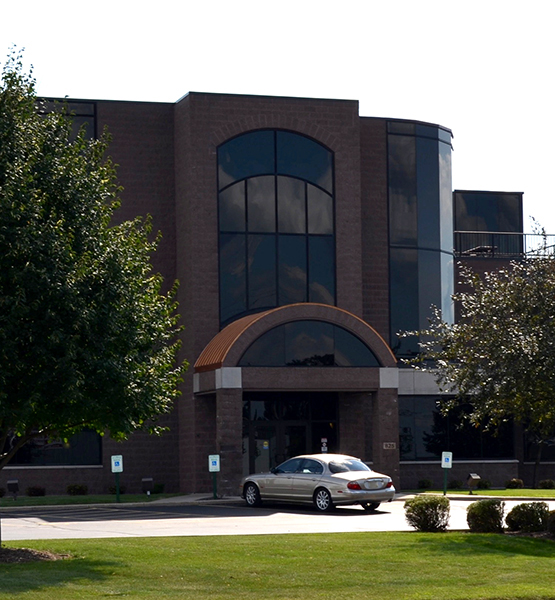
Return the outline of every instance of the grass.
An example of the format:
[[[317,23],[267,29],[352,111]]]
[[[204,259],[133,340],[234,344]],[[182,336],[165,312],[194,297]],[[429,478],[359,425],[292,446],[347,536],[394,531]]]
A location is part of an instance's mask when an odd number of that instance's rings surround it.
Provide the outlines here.
[[[96,495],[82,495],[72,496],[68,495],[31,497],[27,496],[19,496],[14,501],[11,495],[6,494],[4,497],[0,498],[0,507],[44,506],[57,505],[116,503],[117,499],[115,494]],[[120,494],[120,502],[125,503],[149,502],[178,495],[179,494],[152,494],[149,496],[145,494]]]
[[[132,539],[35,541],[24,543],[10,542],[10,546],[26,546],[71,555],[70,559],[52,562],[0,565],[0,591],[3,598],[46,600],[65,600],[120,597],[148,600],[171,598],[203,600],[237,599],[246,600],[265,598],[291,600],[342,599],[479,600],[555,600],[554,570],[555,558],[555,542],[551,540],[503,535],[459,533],[430,534],[393,532],[383,533],[151,538]]]

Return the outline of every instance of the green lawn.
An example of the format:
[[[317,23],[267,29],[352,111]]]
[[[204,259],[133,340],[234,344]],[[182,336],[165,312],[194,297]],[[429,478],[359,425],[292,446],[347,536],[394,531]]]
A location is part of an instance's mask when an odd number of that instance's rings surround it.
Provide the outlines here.
[[[202,600],[237,599],[243,600],[278,599],[290,600],[335,599],[431,599],[435,600],[512,599],[555,599],[555,542],[551,540],[509,536],[461,533],[426,534],[414,533],[376,533],[156,538],[93,540],[63,540],[20,543],[9,542],[10,546],[24,546],[71,554],[73,558],[52,562],[0,565],[0,592],[2,599],[67,600],[119,597],[149,599],[173,598]]]

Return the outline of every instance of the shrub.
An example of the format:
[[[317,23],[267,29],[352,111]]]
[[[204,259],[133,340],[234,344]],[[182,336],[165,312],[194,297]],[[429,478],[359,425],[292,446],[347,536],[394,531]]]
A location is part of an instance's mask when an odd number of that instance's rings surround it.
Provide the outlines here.
[[[418,481],[418,489],[431,489],[433,484],[431,480],[429,479],[422,479]]]
[[[448,525],[450,510],[450,504],[448,499],[444,496],[417,496],[406,501],[404,505],[406,521],[413,527],[419,531],[430,532],[445,531]]]
[[[31,486],[27,488],[26,492],[27,496],[34,497],[46,496],[46,491],[44,487],[40,486]]]
[[[549,513],[549,508],[546,502],[532,502],[530,503],[524,503],[516,505],[507,515],[506,520],[507,526],[510,531],[518,531],[529,532],[546,531]]]
[[[1,487],[0,488],[0,498],[4,497],[6,492],[5,488]]]
[[[545,479],[538,482],[538,488],[543,489],[554,489],[555,487],[555,481],[552,479]]]
[[[87,495],[88,493],[88,488],[86,485],[76,484],[71,484],[67,486],[66,490],[67,494],[72,496],[83,495]]]
[[[458,490],[463,488],[463,482],[459,480],[451,480],[448,485],[448,488],[454,490]]]
[[[523,479],[514,478],[506,482],[505,487],[508,489],[522,489],[524,486]]]
[[[110,494],[116,495],[117,491],[116,486],[110,486],[108,489]],[[126,487],[120,485],[120,489],[119,490],[120,494],[125,494],[126,490]]]
[[[497,499],[483,499],[469,505],[467,509],[467,522],[471,532],[480,533],[503,533],[503,528],[504,502]]]
[[[164,492],[165,484],[161,483],[155,483],[153,487],[153,494],[161,494]]]
[[[487,480],[480,479],[477,483],[477,489],[486,490],[490,489],[491,487],[491,483]]]
[[[551,535],[555,536],[555,510],[549,511],[549,512],[547,520],[547,530]]]

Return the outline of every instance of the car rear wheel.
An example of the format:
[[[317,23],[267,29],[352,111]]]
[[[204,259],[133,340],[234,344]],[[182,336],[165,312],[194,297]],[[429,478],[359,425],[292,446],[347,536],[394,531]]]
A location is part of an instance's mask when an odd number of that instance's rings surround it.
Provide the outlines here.
[[[380,502],[362,502],[361,505],[364,509],[364,510],[369,511],[369,512],[374,511],[380,506]]]
[[[257,486],[252,483],[248,483],[245,487],[244,492],[244,496],[246,503],[249,507],[255,507],[261,505],[261,499],[259,490]]]
[[[313,502],[318,511],[325,512],[333,510],[333,504],[330,492],[324,488],[318,488],[315,492],[313,498]]]

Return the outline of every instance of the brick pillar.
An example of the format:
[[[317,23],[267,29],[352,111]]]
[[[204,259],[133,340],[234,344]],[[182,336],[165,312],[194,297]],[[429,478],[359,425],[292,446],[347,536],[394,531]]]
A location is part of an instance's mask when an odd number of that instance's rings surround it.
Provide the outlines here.
[[[242,476],[242,389],[219,389],[216,393],[217,404],[216,429],[216,441],[220,459],[221,470],[218,476],[218,493],[225,495],[238,495],[240,480]]]
[[[339,452],[360,458],[364,461],[370,461],[372,458],[372,449],[370,444],[371,434],[367,426],[370,419],[368,418],[371,407],[371,395],[368,391],[359,393],[339,393],[339,421],[340,443]]]
[[[391,388],[381,388],[374,393],[372,407],[373,468],[388,475],[392,478],[396,488],[400,488],[399,449],[399,434],[398,401],[397,389]]]

